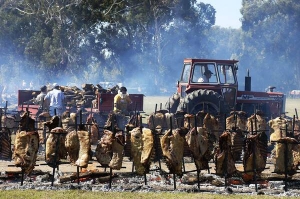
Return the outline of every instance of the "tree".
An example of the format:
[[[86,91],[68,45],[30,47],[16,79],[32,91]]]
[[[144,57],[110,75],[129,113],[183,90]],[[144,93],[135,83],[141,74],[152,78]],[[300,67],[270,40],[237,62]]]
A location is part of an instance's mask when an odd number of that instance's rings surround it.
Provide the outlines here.
[[[0,53],[2,60],[7,60],[6,65],[11,65],[14,56],[18,58],[21,68],[39,73],[34,76],[41,81],[47,82],[54,79],[65,79],[71,76],[72,82],[105,80],[124,81],[128,78],[137,79],[136,74],[143,74],[158,88],[173,81],[175,74],[179,74],[178,68],[173,66],[180,65],[184,57],[195,57],[204,56],[210,53],[205,46],[206,42],[206,31],[215,23],[215,10],[211,5],[197,2],[196,0],[178,0],[174,1],[168,0],[163,1],[159,0],[104,0],[100,2],[95,0],[63,0],[40,1],[28,0],[21,1],[11,0],[5,0],[0,3],[0,23],[4,28],[0,30],[0,34],[3,39],[0,43],[1,46],[6,46],[10,49]],[[16,61],[13,65],[19,65]]]
[[[294,0],[262,1],[255,0],[249,1],[244,0],[241,12],[243,16],[242,27],[244,34],[244,53],[241,60],[249,65],[254,71],[258,71],[258,74],[268,74],[272,76],[271,81],[266,81],[266,77],[262,76],[256,82],[261,85],[270,84],[274,84],[278,87],[282,87],[282,91],[286,91],[298,86],[300,82],[299,73],[300,63],[297,54],[299,54],[299,40],[296,35],[299,35],[299,26],[297,22],[300,18],[300,7],[298,2]],[[283,85],[279,83],[283,81]]]

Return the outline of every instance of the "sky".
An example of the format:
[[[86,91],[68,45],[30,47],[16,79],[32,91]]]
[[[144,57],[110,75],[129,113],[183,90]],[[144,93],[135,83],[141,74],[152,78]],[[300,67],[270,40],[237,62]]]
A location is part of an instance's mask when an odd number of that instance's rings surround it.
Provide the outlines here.
[[[216,20],[215,25],[217,25],[226,28],[230,28],[228,27],[235,28],[240,28],[241,26],[240,18],[243,16],[240,13],[240,9],[242,4],[242,0],[197,0],[206,4],[210,4],[215,8],[216,12]]]

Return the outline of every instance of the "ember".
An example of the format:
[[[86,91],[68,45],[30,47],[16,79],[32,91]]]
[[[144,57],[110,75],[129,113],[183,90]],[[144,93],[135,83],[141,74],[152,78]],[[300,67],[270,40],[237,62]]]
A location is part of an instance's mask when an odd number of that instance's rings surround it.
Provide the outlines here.
[[[84,122],[79,113],[72,113],[68,116],[60,119],[55,126],[49,125],[51,120],[44,122],[46,129],[46,135],[44,144],[39,138],[33,125],[39,122],[39,116],[35,121],[30,119],[29,114],[21,114],[20,130],[16,132],[16,138],[11,140],[22,143],[11,147],[12,158],[17,162],[13,166],[11,161],[0,161],[1,181],[0,189],[4,190],[15,189],[50,189],[54,190],[67,189],[78,189],[96,191],[170,191],[174,190],[190,192],[203,191],[215,193],[228,193],[229,188],[233,192],[250,193],[254,191],[271,195],[275,193],[269,190],[274,189],[278,193],[283,194],[287,192],[291,195],[298,196],[296,189],[300,187],[299,181],[300,176],[296,173],[298,164],[298,148],[299,140],[288,136],[300,134],[294,129],[299,129],[298,120],[291,120],[286,118],[288,126],[281,127],[270,122],[266,122],[259,114],[251,115],[246,121],[243,114],[235,117],[229,116],[232,121],[226,123],[226,130],[222,130],[218,122],[219,118],[204,112],[195,115],[189,114],[172,114],[162,111],[157,111],[158,114],[153,114],[151,119],[137,113],[131,117],[107,115],[105,123],[98,125],[96,119]],[[96,124],[98,132],[98,141],[91,137],[91,126]],[[18,134],[24,131],[24,135],[36,137],[22,140]],[[270,143],[275,146],[272,157],[268,157]],[[268,128],[277,135],[268,138]],[[25,149],[34,151],[29,153],[19,152]],[[3,131],[2,135],[13,136],[6,131]],[[125,153],[126,147],[130,147],[130,151]],[[20,182],[22,186],[17,186]],[[270,138],[272,142],[268,142]]]

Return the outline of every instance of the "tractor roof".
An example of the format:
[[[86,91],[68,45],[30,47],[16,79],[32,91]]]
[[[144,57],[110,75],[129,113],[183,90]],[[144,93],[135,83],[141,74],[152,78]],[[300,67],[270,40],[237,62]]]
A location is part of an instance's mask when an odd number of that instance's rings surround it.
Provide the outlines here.
[[[230,64],[234,64],[238,62],[238,60],[222,60],[206,59],[198,59],[190,58],[186,58],[185,57],[184,62],[214,62],[219,63]]]

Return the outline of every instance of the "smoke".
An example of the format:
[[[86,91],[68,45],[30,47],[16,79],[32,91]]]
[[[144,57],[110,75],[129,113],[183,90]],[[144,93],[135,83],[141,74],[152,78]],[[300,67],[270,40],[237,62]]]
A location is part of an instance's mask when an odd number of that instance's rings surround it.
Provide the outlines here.
[[[176,19],[168,24],[164,24],[165,29],[160,33],[160,42],[154,42],[154,35],[153,38],[153,44],[143,49],[134,49],[139,45],[123,50],[119,50],[117,55],[113,53],[105,54],[105,52],[112,52],[105,48],[100,52],[104,53],[103,60],[94,59],[90,54],[82,54],[81,58],[84,63],[79,70],[72,70],[72,63],[69,62],[65,71],[61,72],[53,70],[47,70],[34,67],[34,63],[31,63],[17,55],[10,55],[11,59],[3,59],[0,63],[1,70],[0,83],[6,87],[6,92],[14,93],[20,89],[38,89],[43,85],[51,84],[55,82],[61,85],[68,85],[80,87],[83,83],[99,84],[106,88],[116,85],[126,86],[129,93],[141,93],[147,95],[170,95],[176,91],[176,84],[180,77],[184,58],[232,59],[240,60],[238,74],[239,89],[244,91],[244,80],[249,68],[252,79],[252,91],[264,91],[267,86],[275,86],[278,91],[286,92],[292,88],[299,89],[292,86],[294,71],[288,69],[287,60],[279,56],[281,49],[277,49],[276,54],[270,53],[265,49],[272,49],[272,39],[267,46],[263,46],[259,49],[255,49],[260,41],[251,46],[251,38],[243,37],[241,30],[216,27],[202,31],[198,28],[196,28],[181,19]],[[118,38],[119,44],[114,44],[121,47],[125,42]],[[284,74],[279,70],[284,65]],[[149,27],[149,31],[155,28]],[[273,72],[276,67],[277,73]],[[280,46],[283,50],[284,46]]]

